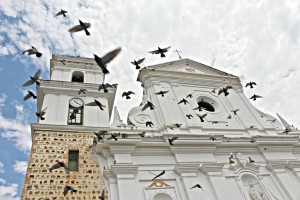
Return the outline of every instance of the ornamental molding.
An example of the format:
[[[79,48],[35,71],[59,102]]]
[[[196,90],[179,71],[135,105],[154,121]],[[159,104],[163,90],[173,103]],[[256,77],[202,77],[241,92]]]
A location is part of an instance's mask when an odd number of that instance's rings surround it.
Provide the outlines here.
[[[173,186],[168,185],[170,184],[165,183],[164,179],[156,179],[152,181],[152,183],[148,186],[145,188],[167,188],[165,187],[169,188]]]

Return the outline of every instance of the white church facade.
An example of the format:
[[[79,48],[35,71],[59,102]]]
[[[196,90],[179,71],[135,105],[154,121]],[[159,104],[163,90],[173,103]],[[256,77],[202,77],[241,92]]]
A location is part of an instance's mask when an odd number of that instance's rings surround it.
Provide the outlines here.
[[[42,80],[37,90],[39,111],[46,108],[45,120],[41,120],[36,124],[31,124],[33,143],[21,199],[38,199],[44,197],[60,199],[101,199],[101,193],[105,190],[105,199],[114,200],[265,200],[300,200],[300,144],[299,139],[300,131],[293,127],[288,127],[287,123],[282,119],[284,126],[289,129],[288,134],[284,133],[282,124],[275,117],[262,112],[255,108],[244,94],[240,78],[189,59],[185,59],[146,67],[139,71],[138,79],[143,87],[143,97],[140,106],[131,109],[128,115],[126,125],[119,117],[117,109],[113,109],[117,87],[108,88],[108,92],[98,91],[98,86],[104,82],[104,75],[92,59],[68,56],[52,55],[50,80]],[[64,161],[70,168],[70,173],[64,173],[63,168],[50,173],[46,170],[57,160]],[[69,193],[64,197],[62,192],[66,184],[78,189],[76,193]],[[105,106],[103,111],[97,106],[85,105],[96,100]],[[95,140],[94,132],[102,131],[104,139]],[[231,86],[226,97],[224,92],[218,94],[219,90]],[[155,108],[144,107],[150,101]],[[153,126],[146,126],[146,122],[152,122]],[[164,95],[154,94],[165,90]],[[163,174],[157,178],[152,180],[159,173]],[[87,89],[83,94],[79,89]],[[185,98],[186,103],[178,103]],[[116,135],[116,140],[110,138]],[[168,141],[173,138],[173,143]]]

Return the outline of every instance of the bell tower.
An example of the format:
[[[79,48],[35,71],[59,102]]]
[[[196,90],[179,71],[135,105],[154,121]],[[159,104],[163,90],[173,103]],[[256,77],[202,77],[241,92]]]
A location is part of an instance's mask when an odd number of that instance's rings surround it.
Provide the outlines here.
[[[57,55],[53,55],[50,61],[50,80],[39,80],[40,84],[37,88],[37,112],[44,111],[43,120],[38,117],[38,123],[31,124],[32,134],[32,146],[22,194],[22,198],[27,200],[32,199],[48,198],[63,199],[100,199],[103,194],[107,195],[100,166],[93,153],[93,147],[94,131],[108,130],[116,92],[116,88],[108,88],[108,92],[98,91],[99,85],[104,82],[104,75],[92,58],[87,58]],[[56,160],[60,162],[64,162],[69,168],[69,172],[65,172],[63,167],[50,171],[49,168],[56,164]],[[96,106],[86,106],[96,100],[105,106],[103,110]],[[63,194],[66,186],[72,186],[77,192]]]

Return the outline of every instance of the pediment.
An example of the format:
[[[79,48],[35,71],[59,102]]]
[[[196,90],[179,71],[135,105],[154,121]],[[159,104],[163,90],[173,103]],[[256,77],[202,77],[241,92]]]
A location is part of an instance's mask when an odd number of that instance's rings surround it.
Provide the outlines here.
[[[147,65],[147,69],[151,69],[163,71],[169,71],[176,72],[189,73],[198,74],[209,75],[222,76],[226,76],[237,77],[235,76],[227,73],[214,68],[195,61],[188,59],[182,59],[176,61],[168,62],[156,65],[148,66]]]

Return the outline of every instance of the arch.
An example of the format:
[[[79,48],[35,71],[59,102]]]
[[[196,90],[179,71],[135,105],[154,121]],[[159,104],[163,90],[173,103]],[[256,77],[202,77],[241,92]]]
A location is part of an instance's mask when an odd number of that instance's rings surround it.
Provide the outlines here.
[[[72,73],[72,77],[71,81],[74,82],[84,82],[84,73],[80,71],[75,71]]]
[[[173,200],[173,198],[169,195],[165,193],[160,193],[156,194],[153,198],[153,200]]]

